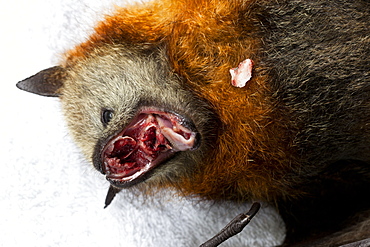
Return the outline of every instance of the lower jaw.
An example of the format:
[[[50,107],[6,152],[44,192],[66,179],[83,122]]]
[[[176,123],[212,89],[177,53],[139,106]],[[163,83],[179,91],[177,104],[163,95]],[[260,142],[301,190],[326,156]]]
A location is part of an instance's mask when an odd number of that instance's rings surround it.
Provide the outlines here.
[[[150,164],[146,164],[145,166],[129,176],[121,176],[118,174],[106,174],[106,178],[113,186],[121,188],[127,188],[142,182],[146,180],[152,176],[156,171],[158,169],[162,166],[168,161],[175,157],[176,156],[176,152],[167,152],[167,153],[159,157],[151,163]]]
[[[107,181],[113,186],[117,188],[128,188],[143,182],[147,179],[147,176],[143,175],[135,180],[129,181],[124,181],[116,179],[111,179],[113,178],[106,177]]]

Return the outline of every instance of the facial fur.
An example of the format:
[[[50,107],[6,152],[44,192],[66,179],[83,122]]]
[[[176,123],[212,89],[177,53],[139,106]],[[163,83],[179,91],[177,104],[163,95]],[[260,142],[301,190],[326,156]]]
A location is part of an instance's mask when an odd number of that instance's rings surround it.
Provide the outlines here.
[[[195,169],[202,156],[208,152],[216,135],[218,126],[217,120],[209,105],[184,87],[182,79],[171,71],[163,50],[159,48],[145,50],[128,48],[119,45],[115,47],[101,47],[82,62],[75,65],[68,70],[69,78],[65,85],[61,90],[61,99],[68,123],[73,135],[80,146],[87,159],[91,160],[97,169],[101,171],[101,153],[104,146],[110,138],[122,130],[139,111],[144,108],[154,108],[164,111],[174,112],[183,116],[195,123],[201,136],[200,146],[197,150],[178,155],[156,169],[156,176],[151,179],[157,184],[161,184],[164,177],[174,179],[189,174]],[[101,114],[106,109],[113,111],[113,117],[105,127]]]

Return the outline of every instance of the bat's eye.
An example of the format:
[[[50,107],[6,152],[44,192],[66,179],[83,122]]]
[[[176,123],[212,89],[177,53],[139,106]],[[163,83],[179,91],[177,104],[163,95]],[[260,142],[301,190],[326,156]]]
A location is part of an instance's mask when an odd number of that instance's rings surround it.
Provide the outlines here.
[[[101,115],[101,119],[102,123],[106,126],[109,123],[113,116],[113,111],[109,109],[103,109]]]

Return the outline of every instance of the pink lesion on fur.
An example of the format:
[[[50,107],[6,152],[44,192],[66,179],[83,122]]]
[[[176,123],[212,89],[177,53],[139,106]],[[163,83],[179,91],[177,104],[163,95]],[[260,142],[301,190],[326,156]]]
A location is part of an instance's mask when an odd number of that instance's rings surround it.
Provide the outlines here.
[[[231,83],[233,86],[241,88],[245,86],[246,84],[252,77],[253,61],[250,59],[246,59],[239,64],[238,67],[230,69],[231,79]]]

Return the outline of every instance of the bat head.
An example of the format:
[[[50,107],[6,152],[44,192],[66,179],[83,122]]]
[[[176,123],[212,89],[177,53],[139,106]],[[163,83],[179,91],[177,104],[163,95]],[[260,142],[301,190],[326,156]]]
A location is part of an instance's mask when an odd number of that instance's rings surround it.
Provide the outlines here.
[[[169,180],[173,183],[185,176],[189,176],[199,168],[202,159],[213,146],[218,128],[218,121],[209,104],[186,86],[181,78],[170,69],[163,47],[138,48],[121,45],[113,45],[98,48],[82,60],[63,66],[57,66],[42,71],[37,74],[18,83],[18,88],[38,95],[59,97],[62,103],[63,110],[70,130],[75,140],[85,155],[93,164],[96,169],[106,176],[107,180],[114,186],[119,188],[128,187],[144,181],[156,181],[156,184],[164,184]]]

